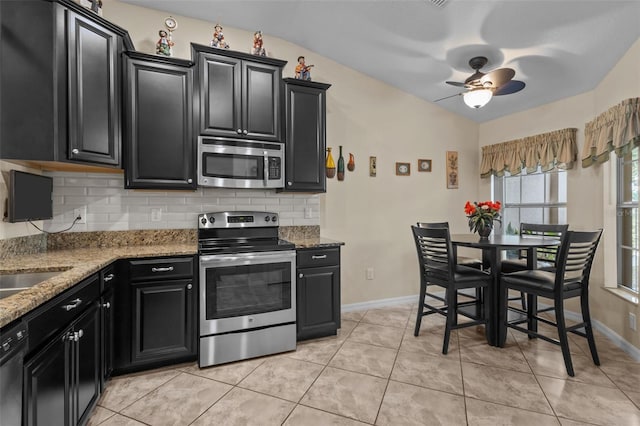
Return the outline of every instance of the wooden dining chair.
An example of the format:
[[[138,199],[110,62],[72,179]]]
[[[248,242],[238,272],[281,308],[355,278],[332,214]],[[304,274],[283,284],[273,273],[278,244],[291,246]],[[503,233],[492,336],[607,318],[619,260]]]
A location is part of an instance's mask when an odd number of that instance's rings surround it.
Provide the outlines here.
[[[526,319],[508,320],[508,314],[504,324],[508,327],[555,344],[561,347],[566,369],[569,376],[575,376],[570,353],[567,333],[570,332],[587,338],[593,361],[596,365],[600,365],[593,334],[589,308],[589,279],[594,256],[603,230],[591,232],[565,231],[558,253],[555,271],[541,270],[525,270],[501,275],[501,291],[503,292],[504,308],[526,314]],[[565,322],[563,301],[575,297],[581,298],[582,322],[568,327]],[[555,322],[543,317],[538,316],[537,301],[538,296],[554,300]],[[508,306],[507,296],[509,289],[527,293],[527,311]],[[557,327],[559,340],[537,333],[537,321]],[[519,325],[527,322],[527,329]]]
[[[418,257],[420,276],[420,286],[419,307],[417,315],[414,336],[418,336],[421,325],[422,317],[437,313],[446,317],[446,325],[442,353],[447,354],[451,331],[455,329],[483,324],[487,324],[490,313],[488,307],[482,307],[476,315],[457,309],[461,306],[457,302],[457,294],[459,290],[464,289],[488,287],[492,281],[492,276],[480,270],[455,264],[454,253],[448,228],[422,228],[412,225],[412,229]],[[428,285],[433,285],[443,288],[445,292],[444,297],[428,292]],[[426,300],[426,296],[445,302],[443,306],[435,306]],[[458,314],[471,320],[459,324],[457,320]]]
[[[561,239],[563,234],[567,232],[569,225],[565,224],[541,224],[521,223],[520,228],[520,234],[523,236],[534,236]],[[558,246],[550,246],[548,247],[541,247],[536,250],[535,269],[542,269],[553,270],[556,266],[556,262]],[[504,274],[528,269],[527,258],[527,250],[519,250],[517,258],[513,259],[503,259],[501,265],[501,270]]]

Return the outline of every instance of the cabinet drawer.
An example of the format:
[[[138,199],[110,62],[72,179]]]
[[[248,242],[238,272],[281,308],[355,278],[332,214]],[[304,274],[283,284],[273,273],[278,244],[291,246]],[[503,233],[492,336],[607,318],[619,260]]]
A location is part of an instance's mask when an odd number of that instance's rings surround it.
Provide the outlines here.
[[[312,267],[321,266],[340,265],[340,248],[327,248],[325,249],[315,249],[297,250],[297,267]]]
[[[47,339],[55,334],[73,320],[92,303],[98,299],[100,290],[99,277],[98,273],[86,279],[27,316],[26,318],[29,336],[29,351],[37,347]]]
[[[164,279],[187,278],[193,276],[193,257],[185,257],[183,258],[161,258],[134,260],[129,260],[129,276],[132,281],[139,281]]]

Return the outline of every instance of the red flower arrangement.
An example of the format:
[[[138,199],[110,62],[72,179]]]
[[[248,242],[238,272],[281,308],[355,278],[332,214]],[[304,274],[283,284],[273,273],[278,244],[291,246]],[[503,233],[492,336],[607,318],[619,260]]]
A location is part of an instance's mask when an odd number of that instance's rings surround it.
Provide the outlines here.
[[[472,202],[467,201],[464,208],[468,221],[470,231],[477,232],[482,229],[489,228],[493,228],[493,222],[496,221],[500,222],[500,215],[501,203],[498,201]]]

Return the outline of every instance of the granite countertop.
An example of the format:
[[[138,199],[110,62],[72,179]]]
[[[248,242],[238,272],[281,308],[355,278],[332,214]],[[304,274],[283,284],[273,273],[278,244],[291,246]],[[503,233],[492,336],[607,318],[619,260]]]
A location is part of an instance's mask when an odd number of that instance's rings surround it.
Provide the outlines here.
[[[90,247],[48,250],[41,253],[16,255],[4,258],[0,263],[0,274],[61,271],[59,275],[44,281],[30,288],[0,300],[0,327],[4,326],[48,301],[77,284],[85,278],[99,271],[118,259],[167,256],[182,255],[193,255],[197,253],[197,242],[184,242],[171,244],[126,245],[110,247]],[[311,235],[288,235],[287,240],[295,244],[296,249],[326,248],[342,246],[344,242]]]
[[[169,244],[92,248],[87,248],[47,251],[42,253],[14,256],[3,259],[0,263],[0,274],[35,272],[62,271],[60,274],[21,292],[0,300],[0,328],[36,308],[61,293],[77,284],[83,279],[97,272],[117,259],[180,255],[192,255],[197,253],[197,243],[183,243],[181,244]]]
[[[322,237],[317,237],[309,236],[311,237],[297,238],[288,238],[287,240],[295,244],[296,249],[326,248],[337,247],[341,246],[345,244],[344,242],[330,239]]]

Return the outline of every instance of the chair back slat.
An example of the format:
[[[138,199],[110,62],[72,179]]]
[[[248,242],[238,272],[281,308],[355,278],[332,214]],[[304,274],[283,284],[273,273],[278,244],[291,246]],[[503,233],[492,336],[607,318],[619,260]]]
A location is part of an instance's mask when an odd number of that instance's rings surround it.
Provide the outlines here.
[[[555,292],[562,292],[565,285],[579,283],[584,288],[588,287],[590,272],[595,254],[602,233],[602,229],[597,231],[589,232],[567,231],[564,236],[558,253],[555,288]]]
[[[413,234],[422,273],[429,276],[429,281],[438,280],[448,281],[453,275],[453,252],[448,228],[431,228],[412,226]]]
[[[521,223],[520,232],[521,236],[534,236],[561,239],[564,233],[566,233],[569,225],[563,224],[541,224]],[[541,261],[552,262],[557,266],[557,258],[558,246],[549,246],[537,248],[537,260]],[[521,250],[519,257],[527,259],[526,250]]]
[[[416,226],[420,228],[428,228],[432,229],[437,228],[445,228],[449,229],[449,223],[447,222],[417,222]]]

